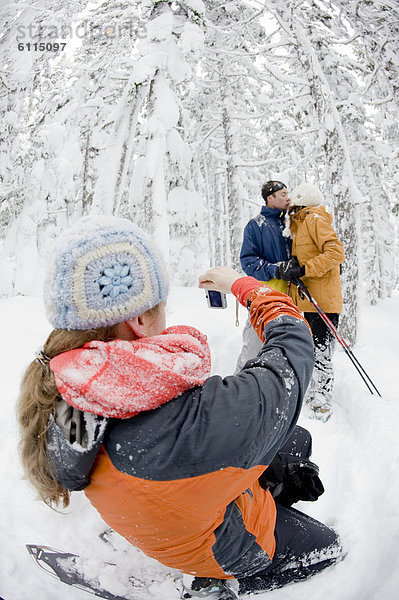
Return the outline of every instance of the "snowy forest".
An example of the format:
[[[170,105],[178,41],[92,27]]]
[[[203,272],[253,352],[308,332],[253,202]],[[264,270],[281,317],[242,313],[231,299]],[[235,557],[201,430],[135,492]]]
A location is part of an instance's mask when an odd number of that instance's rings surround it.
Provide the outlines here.
[[[82,0],[40,0],[36,2],[18,0],[1,6],[0,153],[0,296],[41,293],[41,269],[53,237],[83,215],[93,213],[121,215],[132,220],[152,234],[168,264],[172,283],[181,286],[195,286],[199,272],[210,265],[227,264],[238,268],[243,229],[248,219],[257,214],[262,206],[260,187],[268,179],[280,179],[291,189],[303,180],[319,185],[346,253],[342,280],[345,303],[341,329],[352,342],[356,341],[358,302],[362,293],[372,305],[389,296],[397,286],[399,150],[399,9],[397,0]]]

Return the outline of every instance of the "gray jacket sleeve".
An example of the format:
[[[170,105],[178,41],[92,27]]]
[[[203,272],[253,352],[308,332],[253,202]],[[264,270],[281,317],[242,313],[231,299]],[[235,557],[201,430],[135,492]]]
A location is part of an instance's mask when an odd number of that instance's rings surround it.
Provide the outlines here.
[[[192,410],[184,425],[198,460],[208,464],[209,468],[222,468],[232,466],[248,469],[256,465],[268,465],[277,452],[292,433],[298,419],[304,394],[310,380],[314,362],[312,338],[306,321],[283,315],[267,324],[264,331],[265,342],[257,357],[248,361],[239,374],[222,378],[218,376],[210,377],[200,389],[201,400],[196,412]]]

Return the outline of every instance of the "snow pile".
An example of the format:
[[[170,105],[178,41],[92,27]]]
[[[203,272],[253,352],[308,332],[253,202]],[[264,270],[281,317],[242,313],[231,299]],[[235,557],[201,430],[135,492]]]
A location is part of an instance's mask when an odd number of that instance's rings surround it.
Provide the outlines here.
[[[399,321],[399,294],[375,307],[363,307],[359,340],[355,354],[382,392],[383,398],[371,396],[345,354],[338,349],[335,356],[336,377],[334,414],[327,424],[301,417],[300,423],[311,431],[313,438],[313,460],[319,465],[326,492],[316,503],[299,503],[297,507],[338,530],[347,553],[346,560],[307,581],[252,598],[262,600],[397,600],[399,585],[399,560],[397,550],[399,542],[399,453],[397,439],[399,428],[399,408],[396,390],[395,362]],[[0,324],[3,340],[0,352],[3,409],[1,415],[1,513],[3,517],[1,530],[0,596],[6,600],[27,600],[36,597],[42,600],[83,600],[88,594],[59,583],[38,570],[25,549],[25,543],[42,544],[86,556],[95,572],[97,563],[105,560],[118,565],[101,573],[104,582],[117,593],[123,591],[130,573],[149,583],[147,599],[178,600],[175,584],[180,575],[145,556],[119,536],[112,535],[112,545],[103,543],[98,537],[107,527],[82,493],[73,493],[70,507],[65,514],[58,513],[35,501],[34,493],[22,478],[18,457],[15,415],[15,403],[21,374],[50,330],[41,302],[36,298],[18,297],[0,301]],[[181,324],[192,325],[207,335],[212,352],[213,373],[232,374],[241,345],[241,330],[246,318],[246,311],[240,307],[240,328],[235,327],[235,300],[229,296],[227,311],[213,311],[207,308],[203,291],[193,288],[173,288],[167,307],[167,325]]]

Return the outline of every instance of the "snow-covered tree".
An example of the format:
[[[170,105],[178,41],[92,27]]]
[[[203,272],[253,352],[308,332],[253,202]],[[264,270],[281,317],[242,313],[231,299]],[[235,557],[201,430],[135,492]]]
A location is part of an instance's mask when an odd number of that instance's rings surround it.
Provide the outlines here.
[[[345,306],[342,322],[343,332],[352,343],[356,336],[356,315],[361,282],[371,303],[390,294],[397,284],[397,169],[399,132],[398,113],[397,3],[392,0],[309,0],[305,2],[268,0],[101,0],[96,3],[80,0],[31,3],[19,0],[6,10],[0,44],[4,68],[0,80],[0,169],[1,293],[27,293],[40,286],[39,265],[49,239],[82,215],[92,213],[117,214],[132,219],[155,236],[169,265],[175,284],[193,285],[198,271],[210,264],[238,265],[244,224],[261,207],[260,188],[265,179],[279,178],[291,188],[304,179],[319,185],[334,216],[334,225],[345,246],[347,258],[343,275]],[[31,52],[18,50],[15,40],[37,42],[44,34],[53,41],[67,40],[65,52]]]
[[[253,178],[251,174],[262,144],[262,137],[258,133],[257,99],[261,92],[260,72],[254,60],[259,54],[259,44],[263,44],[263,29],[258,20],[263,11],[257,10],[240,0],[224,3],[207,0],[206,28],[204,57],[197,70],[196,86],[190,99],[197,123],[192,142],[195,161],[202,165],[203,178],[209,213],[209,224],[214,242],[211,246],[213,260],[217,263],[223,262],[238,267],[244,222],[244,204],[253,188]],[[260,188],[259,178],[256,187]]]

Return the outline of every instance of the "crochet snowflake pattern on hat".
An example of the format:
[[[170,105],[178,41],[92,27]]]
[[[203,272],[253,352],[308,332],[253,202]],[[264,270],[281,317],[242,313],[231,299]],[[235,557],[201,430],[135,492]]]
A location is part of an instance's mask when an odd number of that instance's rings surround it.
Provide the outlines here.
[[[68,230],[63,232],[56,242],[46,280],[44,300],[48,319],[54,328],[71,329],[90,329],[119,323],[139,315],[166,299],[168,291],[168,284],[166,270],[158,251],[145,232],[129,221],[114,217],[85,217]]]

